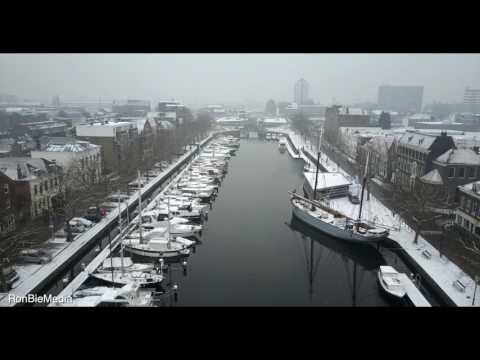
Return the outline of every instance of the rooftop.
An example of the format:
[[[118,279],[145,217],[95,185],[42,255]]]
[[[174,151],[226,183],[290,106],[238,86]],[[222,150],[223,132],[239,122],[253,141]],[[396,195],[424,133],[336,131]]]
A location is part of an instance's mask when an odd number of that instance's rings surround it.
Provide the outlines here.
[[[450,149],[438,157],[434,160],[436,163],[451,164],[479,165],[480,165],[480,156],[474,151],[470,149]]]
[[[347,180],[345,176],[341,173],[337,172],[319,172],[318,177],[317,190],[329,189],[332,188],[351,185],[351,181]],[[304,174],[305,178],[308,182],[311,188],[314,189],[315,185],[315,181],[316,173],[314,172],[305,172]]]
[[[288,121],[284,118],[279,117],[275,117],[273,118],[265,118],[264,117],[263,122],[270,123],[277,123],[286,124],[287,122]]]
[[[221,117],[216,120],[218,124],[219,123],[237,122],[242,122],[246,120],[241,118],[235,117]]]
[[[409,116],[409,119],[414,120],[424,120],[422,121],[428,120],[432,120],[433,118],[434,117],[430,114],[418,113],[416,114],[412,114],[414,115]]]
[[[32,180],[36,178],[45,174],[50,173],[55,170],[48,166],[55,164],[47,160],[43,159],[24,157],[10,157],[8,158],[0,158],[0,171],[13,180],[23,180],[27,181]]]
[[[405,146],[417,149],[426,150],[430,149],[431,145],[433,144],[437,137],[433,135],[425,134],[414,132],[407,132],[399,138],[399,143]]]
[[[420,178],[420,179],[422,182],[434,185],[443,185],[443,181],[441,176],[438,170],[437,169],[433,169],[425,175]]]
[[[341,107],[339,110],[339,114],[342,115],[368,115],[367,111],[364,110],[360,108]]]
[[[99,146],[91,143],[87,141],[84,141],[72,138],[52,138],[48,140],[48,141],[44,151],[51,152],[74,152],[76,153],[99,148]]]

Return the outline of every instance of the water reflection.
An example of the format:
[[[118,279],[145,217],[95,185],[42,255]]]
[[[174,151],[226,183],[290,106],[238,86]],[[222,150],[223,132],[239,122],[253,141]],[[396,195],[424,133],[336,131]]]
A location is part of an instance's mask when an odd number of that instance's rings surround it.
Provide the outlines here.
[[[292,216],[290,223],[287,224],[292,231],[296,233],[304,249],[304,257],[309,288],[309,295],[311,302],[316,294],[329,289],[322,288],[322,283],[315,280],[320,267],[324,271],[328,272],[332,259],[343,267],[344,273],[344,282],[337,285],[343,287],[348,290],[350,302],[347,304],[352,306],[375,305],[388,305],[388,303],[377,297],[378,293],[372,284],[379,266],[386,262],[374,247],[347,243],[330,237],[317,231],[308,225],[298,220],[296,217]],[[322,258],[331,258],[323,262],[325,263],[322,267]],[[366,276],[369,280],[365,281]]]

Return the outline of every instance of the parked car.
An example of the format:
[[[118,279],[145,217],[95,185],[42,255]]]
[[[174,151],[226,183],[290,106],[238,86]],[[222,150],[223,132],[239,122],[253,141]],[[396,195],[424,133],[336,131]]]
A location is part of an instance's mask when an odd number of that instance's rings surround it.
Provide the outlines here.
[[[25,263],[29,263],[42,264],[50,262],[52,259],[51,255],[44,250],[40,249],[26,249],[22,250],[17,258],[18,261]]]
[[[8,291],[12,289],[14,283],[20,278],[17,272],[16,271],[14,266],[10,265],[3,268],[3,276],[4,276],[7,288],[6,291]]]
[[[100,209],[99,207],[98,211],[96,206],[91,206],[93,207],[89,207],[86,213],[82,217],[93,222],[97,222],[101,221],[102,217],[106,215],[106,211],[102,211],[101,207]]]
[[[74,217],[76,218],[72,218],[69,222],[70,227],[73,233],[80,233],[85,231],[93,226],[94,222],[84,218],[78,217]]]

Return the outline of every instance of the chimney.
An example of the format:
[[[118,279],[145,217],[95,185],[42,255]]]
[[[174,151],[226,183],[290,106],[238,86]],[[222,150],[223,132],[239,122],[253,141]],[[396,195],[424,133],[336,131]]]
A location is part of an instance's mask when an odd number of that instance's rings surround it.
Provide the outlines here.
[[[20,165],[21,164],[17,164],[17,177],[18,179],[22,179],[23,177],[22,171]]]

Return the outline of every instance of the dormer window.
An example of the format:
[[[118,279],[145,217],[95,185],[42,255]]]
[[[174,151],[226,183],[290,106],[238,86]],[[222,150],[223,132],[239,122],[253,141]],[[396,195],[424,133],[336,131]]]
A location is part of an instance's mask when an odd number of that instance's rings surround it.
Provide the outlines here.
[[[475,176],[475,168],[473,167],[469,167],[468,170],[468,175],[466,175],[470,178],[474,178]]]
[[[453,167],[449,167],[448,170],[448,178],[453,178],[455,175],[455,168]]]

